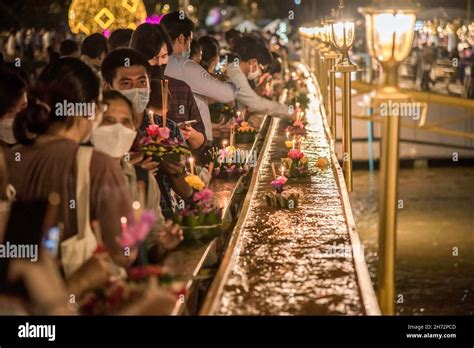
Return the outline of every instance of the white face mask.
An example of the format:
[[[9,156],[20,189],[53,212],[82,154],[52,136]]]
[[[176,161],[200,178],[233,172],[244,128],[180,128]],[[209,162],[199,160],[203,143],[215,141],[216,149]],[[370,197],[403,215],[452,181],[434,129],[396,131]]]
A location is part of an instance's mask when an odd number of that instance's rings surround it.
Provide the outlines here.
[[[119,123],[108,126],[102,126],[97,128],[92,131],[92,137],[91,141],[96,149],[114,158],[119,158],[123,156],[129,151],[132,146],[137,134],[136,131],[126,127]]]
[[[135,112],[140,113],[138,114],[143,113],[149,101],[150,96],[150,92],[148,88],[132,88],[134,89],[124,90],[120,90],[119,92],[127,98],[132,104]]]
[[[13,129],[14,118],[4,118],[0,120],[0,140],[1,140],[6,143],[11,145],[17,143],[17,142],[14,136]]]
[[[262,72],[259,66],[257,64],[257,69],[253,72],[249,72],[248,76],[246,77],[250,80],[254,80],[258,78],[262,75]]]

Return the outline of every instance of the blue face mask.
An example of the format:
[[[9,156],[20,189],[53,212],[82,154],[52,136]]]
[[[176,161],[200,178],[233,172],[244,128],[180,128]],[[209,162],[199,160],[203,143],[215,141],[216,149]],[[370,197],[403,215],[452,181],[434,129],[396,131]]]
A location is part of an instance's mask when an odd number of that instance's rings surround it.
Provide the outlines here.
[[[182,54],[181,54],[183,58],[188,59],[189,59],[190,55],[190,50],[182,52]]]
[[[135,112],[140,114],[144,111],[149,101],[150,96],[150,92],[148,88],[133,88],[131,89],[118,91],[127,98],[132,104]]]
[[[190,58],[191,48],[190,50],[190,45],[189,45],[187,50],[182,52],[181,55],[183,58],[188,59]],[[190,40],[190,39],[191,38],[187,39]]]

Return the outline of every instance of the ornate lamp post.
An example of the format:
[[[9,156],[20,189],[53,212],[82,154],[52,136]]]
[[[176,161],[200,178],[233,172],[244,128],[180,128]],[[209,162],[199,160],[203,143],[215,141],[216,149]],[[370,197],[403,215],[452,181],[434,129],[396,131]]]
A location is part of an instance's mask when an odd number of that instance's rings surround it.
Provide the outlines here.
[[[352,192],[353,188],[352,177],[352,124],[351,89],[351,73],[355,71],[357,67],[351,62],[348,53],[354,41],[355,21],[345,13],[343,0],[340,0],[336,18],[331,24],[331,33],[333,45],[342,52],[342,58],[336,66],[334,71],[342,73],[343,77],[343,87],[342,89],[343,97],[342,103],[343,127],[342,155],[344,176],[348,191]]]
[[[399,65],[408,55],[411,51],[414,34],[414,26],[416,18],[416,12],[410,0],[373,0],[372,6],[358,9],[366,18],[366,35],[369,54],[380,62],[383,68],[382,82],[374,98],[375,105],[379,105],[390,100],[395,103],[408,100],[410,96],[400,93],[397,81],[397,73]],[[397,197],[398,176],[399,120],[398,116],[384,116],[382,126],[382,144],[379,199],[379,272],[378,276],[379,286],[379,301],[383,313],[387,315],[394,315],[395,288],[394,284],[395,274],[395,260]]]
[[[328,76],[329,80],[329,93],[328,100],[327,104],[330,117],[330,126],[332,137],[335,144],[337,135],[336,127],[337,129],[336,100],[336,84],[334,68],[335,68],[336,62],[340,57],[340,56],[334,49],[332,34],[332,24],[336,15],[336,11],[332,9],[331,18],[326,19],[325,24],[325,30],[327,34],[329,47],[330,51],[325,54],[325,58],[327,63]]]

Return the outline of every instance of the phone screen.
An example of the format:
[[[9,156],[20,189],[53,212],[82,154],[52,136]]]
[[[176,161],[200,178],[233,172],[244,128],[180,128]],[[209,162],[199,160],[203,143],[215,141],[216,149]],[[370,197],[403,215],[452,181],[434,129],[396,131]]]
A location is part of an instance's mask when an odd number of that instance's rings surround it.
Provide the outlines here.
[[[49,228],[46,233],[43,242],[43,246],[46,251],[50,253],[53,257],[57,257],[60,238],[60,229],[58,226],[54,226],[50,228]]]

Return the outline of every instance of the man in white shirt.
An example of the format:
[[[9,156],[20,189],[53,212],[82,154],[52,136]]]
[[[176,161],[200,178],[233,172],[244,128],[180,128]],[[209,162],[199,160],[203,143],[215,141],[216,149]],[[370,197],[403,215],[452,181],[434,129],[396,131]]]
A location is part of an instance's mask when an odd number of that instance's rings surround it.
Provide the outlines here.
[[[173,55],[170,56],[165,71],[165,75],[186,82],[191,88],[196,100],[204,124],[207,139],[212,140],[212,125],[208,103],[208,99],[212,99],[222,103],[228,103],[234,101],[237,92],[237,88],[233,83],[223,82],[213,77],[203,68],[200,65],[189,59],[190,47],[193,37],[194,23],[179,12],[174,12],[166,15],[162,20],[161,23],[166,29],[173,43]]]
[[[229,62],[226,72],[231,81],[235,83],[239,90],[236,99],[238,103],[243,105],[248,108],[250,112],[257,112],[262,114],[266,114],[274,116],[290,116],[291,112],[290,108],[280,103],[259,96],[251,87],[248,80],[253,80],[259,78],[266,66],[270,64],[272,60],[271,52],[266,46],[255,38],[250,36],[245,36],[236,41],[234,52],[238,57]]]

